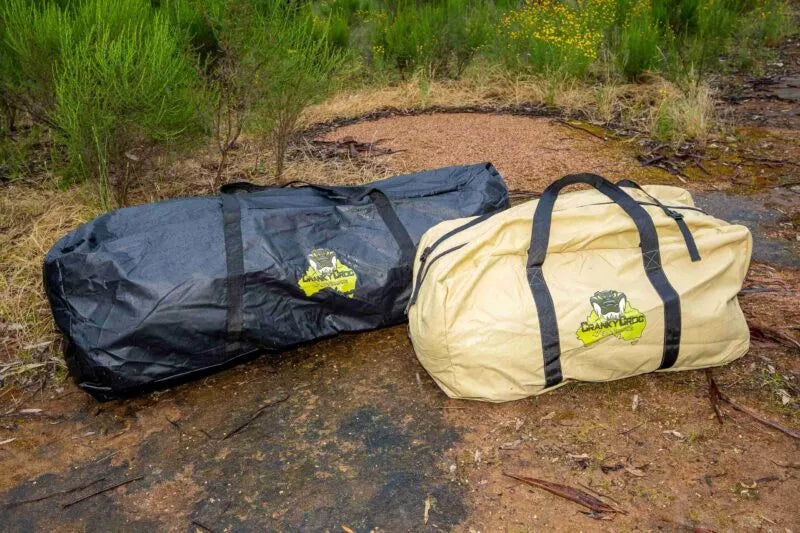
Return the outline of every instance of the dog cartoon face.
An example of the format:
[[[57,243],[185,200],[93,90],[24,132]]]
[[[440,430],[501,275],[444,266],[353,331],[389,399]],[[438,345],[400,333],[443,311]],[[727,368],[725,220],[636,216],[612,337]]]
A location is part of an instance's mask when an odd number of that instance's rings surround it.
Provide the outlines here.
[[[597,291],[589,300],[596,314],[605,320],[615,320],[620,318],[624,313],[626,306],[626,294],[613,290]]]
[[[334,272],[337,266],[337,259],[333,251],[322,249],[315,249],[307,256],[311,267],[317,272],[324,275],[328,275]]]

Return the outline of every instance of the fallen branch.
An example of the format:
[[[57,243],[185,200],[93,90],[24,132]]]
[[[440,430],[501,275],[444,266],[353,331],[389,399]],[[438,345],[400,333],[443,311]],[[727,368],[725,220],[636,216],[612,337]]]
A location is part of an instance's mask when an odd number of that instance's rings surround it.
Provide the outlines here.
[[[605,498],[617,504],[619,504],[619,502],[613,498],[605,494],[601,493],[582,483],[578,483],[579,485],[591,493],[599,497]]]
[[[710,370],[708,368],[705,372],[709,388],[708,389],[709,399],[717,419],[720,425],[723,425],[722,413],[719,407],[718,401],[720,394],[717,386],[713,378]]]
[[[664,522],[674,524],[678,526],[683,530],[688,531],[692,531],[692,533],[717,533],[713,530],[699,525],[685,523],[676,521],[663,517],[659,519]]]
[[[68,508],[78,503],[82,502],[100,494],[113,490],[117,488],[142,479],[145,477],[141,475],[133,478],[128,479],[105,488],[82,497],[78,499],[61,505],[62,509]]]
[[[210,533],[214,533],[214,530],[197,520],[193,520],[192,519],[191,524],[201,529]]]
[[[82,490],[105,480],[105,478],[103,477],[88,483],[68,489],[55,492],[40,497],[11,502],[5,505],[8,508],[20,505],[39,502],[53,497],[71,493]]]
[[[601,470],[604,474],[608,474],[610,472],[614,472],[622,469],[626,466],[621,463],[617,463],[613,465],[601,465]]]
[[[244,422],[224,435],[221,440],[226,440],[244,429],[261,416],[266,409],[287,400],[290,396],[287,394],[275,400],[263,405]]]
[[[608,139],[606,137],[599,135],[588,129],[575,124],[574,124],[562,119],[558,119],[554,121],[561,124],[562,124],[579,131],[582,131],[594,137],[603,141],[605,141]]]
[[[379,139],[372,142],[362,142],[358,141],[352,137],[348,136],[338,140],[330,141],[317,139],[311,140],[310,144],[316,148],[319,156],[325,159],[330,159],[344,156],[354,158],[363,153],[369,155],[388,155],[404,151],[405,150],[395,150],[378,146],[381,143],[389,139]]]
[[[795,462],[783,463],[770,459],[773,463],[780,467],[787,468],[800,469],[800,463]]]
[[[617,434],[621,435],[626,435],[631,432],[637,429],[645,424],[645,422],[643,422],[639,424],[628,429],[622,431]]]
[[[740,290],[738,294],[741,295],[764,293],[794,294],[794,291],[785,289],[778,289],[762,287],[747,287]]]
[[[13,411],[0,414],[0,418],[44,418],[53,420],[64,419],[63,415],[55,415],[41,412],[41,410],[36,410],[33,409],[29,410]]]
[[[535,198],[540,196],[541,192],[525,190],[510,190],[509,193],[509,198],[513,199],[517,198],[526,199]]]
[[[787,334],[764,324],[758,323],[753,323],[752,321],[748,323],[751,334],[756,336],[775,341],[775,342],[797,348],[800,348],[800,342]]]
[[[767,164],[767,166],[773,165],[778,167],[787,164],[791,165],[800,166],[800,164],[790,160],[786,159],[776,159],[760,157],[750,156],[740,156],[740,158],[744,160]]]
[[[710,372],[706,373],[709,384],[709,394],[712,399],[712,406],[715,401],[722,401],[726,403],[736,410],[748,415],[761,423],[796,439],[800,439],[800,432],[782,425],[776,422],[769,420],[737,403],[719,390]]]
[[[579,504],[595,512],[602,513],[614,513],[627,514],[627,512],[612,506],[591,495],[586,492],[569,486],[537,479],[503,472],[503,475],[515,479],[531,486],[539,488],[561,497]]]
[[[765,425],[773,428],[783,433],[796,439],[800,439],[800,433],[790,428],[784,426],[778,423],[765,418],[758,414],[740,405],[721,393],[720,393],[719,398],[724,401],[736,410],[746,414]]]

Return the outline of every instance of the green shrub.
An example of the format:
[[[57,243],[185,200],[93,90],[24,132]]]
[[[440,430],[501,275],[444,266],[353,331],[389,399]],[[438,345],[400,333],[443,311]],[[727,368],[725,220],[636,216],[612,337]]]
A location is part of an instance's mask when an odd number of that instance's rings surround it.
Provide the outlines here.
[[[328,40],[332,47],[344,50],[348,47],[350,36],[350,26],[347,19],[343,15],[336,13],[330,15],[328,26],[327,35]]]
[[[270,28],[261,24],[265,17],[257,15],[256,7],[250,3],[224,0],[220,9],[206,11],[204,15],[207,23],[214,33],[214,39],[218,44],[218,54],[208,66],[205,91],[212,106],[212,128],[219,157],[214,184],[215,188],[224,182],[223,177],[229,153],[235,146],[246,124],[252,120],[255,109],[255,103],[264,89],[260,81],[266,78],[265,72],[268,62]]]
[[[654,17],[649,0],[638,0],[627,6],[631,10],[622,17],[623,21],[616,35],[616,41],[613,45],[618,68],[621,74],[628,79],[636,79],[644,72],[656,67],[661,57],[660,45],[664,38]]]
[[[213,25],[225,5],[225,0],[158,0],[152,0],[154,5],[158,5],[159,10],[166,14],[175,28],[179,29],[184,34],[183,38],[189,42],[191,50],[195,53],[203,64],[211,64],[219,57],[220,49],[216,29]]]
[[[62,44],[62,67],[55,84],[56,105],[52,116],[57,128],[58,138],[63,141],[74,177],[94,177],[98,182],[101,201],[106,208],[113,202],[124,205],[127,201],[127,192],[138,163],[156,149],[176,141],[194,138],[202,127],[196,101],[198,81],[196,68],[185,56],[180,42],[165,16],[152,11],[147,4],[139,0],[123,0],[111,3],[100,0],[84,0],[74,17],[75,34],[65,33]]]
[[[681,0],[677,2],[670,0],[653,0],[653,13],[656,20],[663,26],[665,35],[669,38],[664,47],[667,55],[670,75],[676,79],[690,69],[696,70],[701,76],[706,70],[718,68],[719,56],[726,53],[736,39],[744,37],[740,34],[746,26],[746,21],[758,13],[754,11],[763,0]],[[754,55],[759,50],[751,49],[747,55]],[[776,18],[781,18],[779,9],[774,11]],[[765,43],[751,43],[758,47]],[[776,7],[781,2],[774,2]]]
[[[412,1],[399,2],[395,9],[382,10],[373,14],[372,21],[373,27],[372,52],[378,66],[385,65],[398,69],[402,75],[423,68],[432,77],[438,75],[458,77],[478,50],[487,42],[493,30],[492,11],[486,1],[456,0],[443,0],[439,2],[421,3]]]
[[[282,176],[289,139],[294,132],[301,114],[308,105],[324,98],[332,86],[334,73],[342,64],[346,57],[328,41],[328,29],[324,22],[309,13],[293,12],[286,9],[283,0],[273,0],[273,4],[268,14],[256,16],[258,27],[263,28],[268,38],[263,45],[260,66],[253,79],[254,85],[260,89],[255,102],[258,110],[258,122],[255,126],[264,133],[272,148],[274,159],[274,172],[278,179]],[[313,31],[309,30],[311,25],[317,28]]]
[[[40,122],[51,124],[50,115],[54,105],[54,88],[62,60],[62,42],[71,37],[72,25],[67,14],[52,3],[35,4],[25,0],[6,0],[0,8],[0,91],[4,105],[27,113]]]
[[[332,75],[343,62],[345,55],[329,36],[330,20],[306,8],[289,5],[283,0],[262,0],[252,3],[228,0],[224,8],[215,14],[212,22],[220,48],[220,56],[210,73],[208,93],[212,95],[214,106],[214,130],[220,155],[217,178],[221,180],[228,152],[246,126],[264,136],[272,148],[274,174],[281,178],[289,139],[294,132],[301,113],[310,104],[325,97],[333,83]]]
[[[739,44],[751,47],[755,46],[774,45],[782,38],[797,32],[797,28],[793,23],[793,17],[787,2],[780,0],[760,0],[751,13],[743,17],[741,30],[740,34],[742,38]]]

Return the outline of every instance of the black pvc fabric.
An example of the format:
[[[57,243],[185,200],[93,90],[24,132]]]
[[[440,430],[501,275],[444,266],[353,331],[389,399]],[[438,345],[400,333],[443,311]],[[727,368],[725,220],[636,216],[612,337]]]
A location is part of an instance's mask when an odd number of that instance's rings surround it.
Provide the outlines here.
[[[98,217],[59,240],[44,258],[44,283],[57,326],[65,337],[67,365],[79,386],[101,400],[130,395],[192,379],[268,351],[273,352],[342,332],[360,331],[401,323],[411,291],[411,272],[415,248],[426,229],[445,220],[495,212],[508,207],[508,192],[502,178],[490,163],[440,169],[390,178],[359,187],[311,187],[266,188],[249,184],[231,184],[218,196],[178,199],[117,210]]]

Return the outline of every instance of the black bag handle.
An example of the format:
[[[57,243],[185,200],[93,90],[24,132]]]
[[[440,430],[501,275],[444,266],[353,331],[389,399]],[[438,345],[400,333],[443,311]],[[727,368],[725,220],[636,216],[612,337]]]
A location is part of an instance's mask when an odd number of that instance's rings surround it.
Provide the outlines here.
[[[223,184],[220,188],[220,194],[226,194],[249,193],[273,189],[297,188],[309,188],[325,194],[332,199],[345,200],[349,200],[354,196],[343,191],[365,189],[362,187],[331,187],[314,184],[301,180],[294,180],[279,186],[260,185],[244,181],[234,182]],[[295,186],[300,184],[300,187]]]
[[[552,298],[543,275],[542,268],[548,250],[554,204],[561,190],[573,184],[588,184],[607,196],[631,217],[639,233],[644,269],[648,278],[662,300],[664,309],[664,339],[662,361],[659,369],[669,368],[674,365],[679,352],[681,331],[681,316],[679,295],[669,282],[662,268],[658,238],[655,226],[648,212],[618,186],[598,175],[589,173],[582,173],[566,176],[554,182],[546,188],[539,200],[533,218],[531,242],[526,265],[527,273],[539,319],[546,383],[546,387],[554,386],[563,380],[560,362],[561,351],[557,320]]]
[[[698,250],[695,242],[690,230],[687,225],[682,214],[668,207],[656,198],[643,189],[638,183],[628,179],[624,179],[615,183],[620,187],[627,187],[636,188],[646,195],[669,216],[675,221],[684,239],[692,262],[700,261],[701,257]]]

